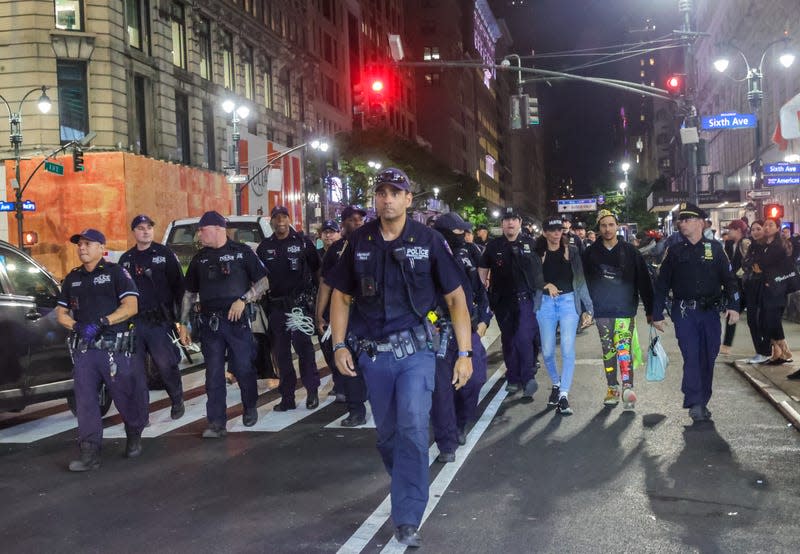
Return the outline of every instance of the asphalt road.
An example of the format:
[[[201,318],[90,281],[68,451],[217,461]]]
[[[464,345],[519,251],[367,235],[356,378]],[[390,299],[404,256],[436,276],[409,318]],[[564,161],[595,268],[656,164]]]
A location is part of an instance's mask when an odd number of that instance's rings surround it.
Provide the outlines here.
[[[570,398],[575,414],[561,417],[544,406],[550,383],[544,368],[539,373],[540,390],[532,404],[505,393],[498,339],[491,344],[491,368],[497,377],[485,387],[482,414],[453,464],[431,464],[431,499],[421,531],[424,552],[799,552],[800,544],[795,519],[800,512],[798,459],[800,436],[742,377],[724,363],[718,363],[711,409],[715,423],[692,425],[680,402],[680,357],[670,328],[664,341],[673,362],[663,383],[636,382],[639,399],[635,415],[602,407],[605,386],[595,327],[578,338],[576,375]],[[152,392],[151,425],[145,432],[144,455],[136,460],[123,459],[124,440],[119,417],[112,412],[106,419],[102,469],[86,474],[70,474],[65,467],[75,455],[75,422],[63,403],[52,403],[18,414],[0,414],[0,497],[4,502],[0,541],[6,552],[399,552],[388,516],[388,480],[374,445],[374,428],[346,429],[337,426],[345,408],[328,401],[312,412],[302,407],[288,415],[271,412],[278,393],[264,390],[260,400],[262,416],[254,430],[243,431],[237,387],[229,387],[229,437],[218,442],[198,438],[205,425],[202,371],[183,376],[188,395],[187,415],[175,425],[168,418],[168,401]],[[746,328],[736,341],[746,348]]]

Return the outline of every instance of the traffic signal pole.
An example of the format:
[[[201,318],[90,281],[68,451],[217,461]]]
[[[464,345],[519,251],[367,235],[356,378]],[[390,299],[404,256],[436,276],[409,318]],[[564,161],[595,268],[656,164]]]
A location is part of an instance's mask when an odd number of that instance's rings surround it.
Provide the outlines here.
[[[686,75],[686,91],[684,99],[686,112],[684,122],[687,128],[698,128],[698,122],[697,109],[695,105],[695,95],[697,88],[694,42],[697,34],[692,28],[692,21],[694,8],[693,0],[679,0],[678,4],[679,10],[683,17],[682,27],[680,33],[684,41],[684,68]],[[690,143],[683,145],[686,159],[686,191],[691,202],[698,205],[698,143]]]

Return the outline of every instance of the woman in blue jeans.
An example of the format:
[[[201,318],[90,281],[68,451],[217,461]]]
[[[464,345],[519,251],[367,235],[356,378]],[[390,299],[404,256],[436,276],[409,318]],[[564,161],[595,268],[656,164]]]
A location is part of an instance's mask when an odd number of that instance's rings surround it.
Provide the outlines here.
[[[591,324],[593,307],[584,276],[582,264],[577,248],[569,245],[563,236],[562,223],[560,218],[555,217],[547,220],[544,225],[544,233],[537,241],[537,252],[542,257],[545,286],[542,295],[537,295],[536,314],[539,326],[544,363],[553,383],[548,405],[556,407],[557,414],[569,415],[573,413],[569,404],[568,395],[573,376],[575,363],[575,340],[579,323],[583,328]],[[560,376],[556,364],[556,332],[559,325],[562,365]]]

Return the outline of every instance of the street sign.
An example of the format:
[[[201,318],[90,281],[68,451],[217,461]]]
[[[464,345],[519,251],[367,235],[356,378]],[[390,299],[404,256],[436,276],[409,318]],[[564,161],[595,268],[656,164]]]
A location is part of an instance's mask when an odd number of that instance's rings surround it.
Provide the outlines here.
[[[796,175],[794,174],[800,175],[800,164],[793,164],[785,162],[779,162],[777,163],[769,163],[764,166],[764,173],[767,174]]]
[[[764,184],[770,186],[796,185],[800,185],[800,174],[796,175],[766,175],[764,178]]]
[[[44,161],[44,170],[57,175],[64,175],[64,166],[56,162]]]
[[[236,174],[232,175],[227,175],[227,182],[230,184],[242,184],[248,182],[248,175],[244,174]]]
[[[753,199],[763,199],[771,197],[772,191],[768,189],[759,189],[757,190],[748,190],[746,194],[748,198]]]
[[[36,211],[36,203],[30,200],[25,200],[22,204],[22,210],[25,211]]]
[[[0,202],[0,212],[11,212],[15,211],[15,202],[10,202],[2,201],[4,202]]]
[[[713,130],[736,129],[752,128],[756,126],[757,122],[757,118],[755,114],[739,114],[735,112],[729,112],[716,115],[702,117],[701,126],[702,130]]]
[[[597,211],[597,202],[596,198],[589,198],[587,199],[575,199],[557,200],[558,211],[559,213],[572,212],[580,212]]]

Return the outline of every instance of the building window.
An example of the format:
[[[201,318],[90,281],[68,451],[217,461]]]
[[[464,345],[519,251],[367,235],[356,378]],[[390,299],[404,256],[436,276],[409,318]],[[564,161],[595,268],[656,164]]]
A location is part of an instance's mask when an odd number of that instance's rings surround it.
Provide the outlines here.
[[[190,153],[190,137],[188,100],[188,96],[182,93],[176,92],[175,97],[176,125],[176,152],[178,161],[185,164],[190,164],[191,160]]]
[[[173,65],[186,69],[187,68],[186,39],[185,14],[183,5],[175,2],[171,4],[170,18],[171,22],[172,52]]]
[[[234,79],[233,52],[233,43],[232,34],[223,31],[222,36],[222,47],[223,69],[223,83],[225,88],[233,91],[235,83]]]
[[[654,66],[655,65],[655,61],[654,58],[649,58],[649,64],[650,66]]]
[[[149,0],[125,0],[126,8],[126,24],[128,45],[136,49],[149,54]]]
[[[273,98],[273,88],[272,65],[272,58],[267,58],[265,63],[264,80],[264,99],[265,107],[270,110],[274,109]]]
[[[426,86],[440,86],[440,73],[429,73],[424,76]]]
[[[244,96],[249,100],[253,100],[255,95],[254,90],[254,81],[253,48],[250,46],[245,46],[242,50],[243,59],[242,60],[244,72]]]
[[[209,20],[205,18],[200,18],[198,29],[199,52],[200,64],[200,76],[205,79],[213,81],[212,64],[212,53],[211,30],[211,24]]]
[[[203,128],[205,143],[205,155],[208,169],[214,171],[217,169],[216,156],[215,135],[214,114],[213,105],[210,103],[204,103],[203,108]]]
[[[83,0],[55,0],[55,27],[62,30],[83,31]]]
[[[424,47],[423,54],[423,60],[426,61],[439,60],[440,56],[439,47]]]
[[[496,161],[491,155],[485,155],[485,173],[490,177],[494,179],[495,177],[495,165]],[[465,147],[466,145],[466,138],[465,140]]]
[[[83,138],[89,132],[88,95],[86,69],[86,63],[79,61],[67,61],[57,60],[57,71],[60,138],[62,144]]]
[[[284,116],[290,119],[292,118],[291,78],[290,73],[287,70],[286,78],[283,83],[284,103]]]
[[[133,134],[132,138],[136,154],[148,155],[147,130],[147,95],[146,97],[147,85],[146,78],[140,75],[134,75],[134,100],[133,104],[134,110],[134,121],[131,127]]]
[[[304,83],[304,79],[301,78],[298,83],[299,112],[299,120],[304,123],[305,120],[305,98]]]

